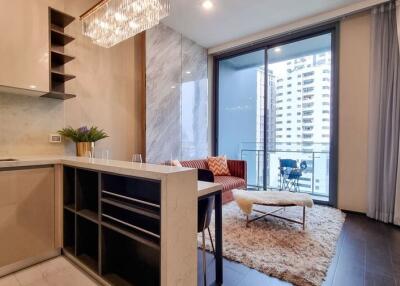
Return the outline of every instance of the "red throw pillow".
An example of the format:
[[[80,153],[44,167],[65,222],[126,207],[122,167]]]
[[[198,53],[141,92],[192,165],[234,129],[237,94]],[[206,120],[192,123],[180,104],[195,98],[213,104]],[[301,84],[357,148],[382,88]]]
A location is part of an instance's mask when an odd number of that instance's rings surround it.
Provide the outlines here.
[[[226,157],[224,156],[221,156],[217,157],[208,157],[207,160],[209,169],[214,175],[215,176],[231,176],[228,166]]]

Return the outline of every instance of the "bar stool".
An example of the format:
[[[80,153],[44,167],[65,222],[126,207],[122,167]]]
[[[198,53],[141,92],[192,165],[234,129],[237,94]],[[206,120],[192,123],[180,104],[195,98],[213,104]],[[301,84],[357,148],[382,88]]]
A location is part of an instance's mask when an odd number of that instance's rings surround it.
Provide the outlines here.
[[[206,273],[207,272],[206,265],[206,259],[205,238],[205,230],[207,230],[209,235],[212,249],[215,256],[215,250],[213,241],[209,227],[210,225],[214,203],[214,197],[207,197],[198,200],[198,233],[202,232],[202,258],[203,278],[204,286],[208,285],[207,284]],[[212,172],[208,170],[198,169],[198,181],[214,182],[214,176]]]

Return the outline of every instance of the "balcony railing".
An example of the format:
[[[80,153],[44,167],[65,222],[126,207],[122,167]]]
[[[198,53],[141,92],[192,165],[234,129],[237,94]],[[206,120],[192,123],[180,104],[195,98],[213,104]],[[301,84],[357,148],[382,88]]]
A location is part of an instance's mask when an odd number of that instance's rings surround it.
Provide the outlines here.
[[[290,142],[274,142],[267,145],[265,179],[267,189],[281,189],[281,180],[279,166],[280,159],[291,159],[296,160],[299,167],[301,162],[306,162],[307,167],[303,171],[298,183],[301,192],[309,193],[316,196],[329,197],[329,143],[314,143],[305,145],[299,142],[298,143]],[[247,142],[241,144],[240,151],[240,158],[247,161],[248,171],[248,185],[253,188],[262,189],[264,184],[264,149],[263,143]]]

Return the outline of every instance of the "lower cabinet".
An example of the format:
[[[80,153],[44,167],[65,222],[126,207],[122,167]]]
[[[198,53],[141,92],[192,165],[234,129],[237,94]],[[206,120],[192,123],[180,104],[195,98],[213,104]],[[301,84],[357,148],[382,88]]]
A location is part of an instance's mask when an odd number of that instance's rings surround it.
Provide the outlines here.
[[[6,274],[7,270],[3,271],[5,267],[9,267],[14,264],[17,270],[19,264],[23,266],[24,261],[32,260],[47,256],[55,252],[55,211],[54,207],[55,181],[54,167],[50,167],[44,167],[21,169],[0,169],[0,275]]]
[[[84,265],[96,278],[104,280],[112,285],[125,286],[134,285],[159,286],[161,282],[160,220],[160,196],[161,182],[142,178],[135,178],[64,166],[64,189],[63,250],[71,258]]]

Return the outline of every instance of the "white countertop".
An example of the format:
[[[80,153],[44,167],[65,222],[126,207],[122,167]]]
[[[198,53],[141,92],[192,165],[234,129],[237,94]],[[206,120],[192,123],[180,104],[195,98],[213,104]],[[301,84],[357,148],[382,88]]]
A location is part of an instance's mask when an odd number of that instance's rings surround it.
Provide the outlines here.
[[[200,197],[214,192],[222,190],[222,186],[221,184],[206,182],[202,181],[198,181],[198,196]]]
[[[160,179],[165,175],[180,172],[192,171],[194,169],[187,168],[153,164],[139,163],[124,161],[98,159],[94,159],[85,157],[67,156],[49,156],[46,155],[42,156],[35,156],[19,157],[11,156],[6,158],[18,159],[15,161],[0,161],[0,168],[12,168],[36,166],[51,165],[61,164],[81,168],[93,169],[100,171],[109,172],[126,175],[137,176],[155,179]],[[214,183],[204,182],[199,181],[198,184],[199,197],[222,189],[222,185]]]

